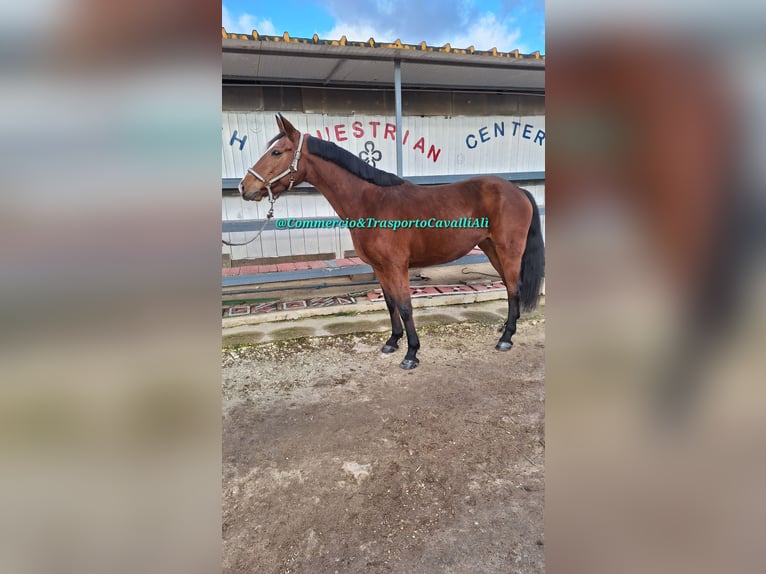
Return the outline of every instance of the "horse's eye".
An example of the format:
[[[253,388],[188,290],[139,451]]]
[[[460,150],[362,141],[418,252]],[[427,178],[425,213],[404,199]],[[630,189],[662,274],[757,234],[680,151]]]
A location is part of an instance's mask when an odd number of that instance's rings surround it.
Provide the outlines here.
[[[281,155],[282,152],[279,150],[273,150],[272,152],[272,156],[277,156]]]

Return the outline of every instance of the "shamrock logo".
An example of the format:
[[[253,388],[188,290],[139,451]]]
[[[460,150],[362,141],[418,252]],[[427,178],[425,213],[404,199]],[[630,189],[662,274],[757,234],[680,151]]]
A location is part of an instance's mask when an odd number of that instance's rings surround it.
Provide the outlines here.
[[[375,168],[377,162],[381,160],[382,154],[380,150],[376,150],[375,146],[373,141],[367,141],[364,145],[364,149],[357,155],[360,159]]]

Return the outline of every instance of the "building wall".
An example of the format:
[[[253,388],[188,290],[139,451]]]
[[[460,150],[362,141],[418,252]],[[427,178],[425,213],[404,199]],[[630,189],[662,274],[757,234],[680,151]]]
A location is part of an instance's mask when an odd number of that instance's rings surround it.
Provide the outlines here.
[[[395,114],[394,88],[386,90],[324,88],[320,87],[296,87],[290,86],[268,87],[253,85],[238,86],[224,86],[222,90],[222,102],[224,111],[251,111],[296,112],[336,114],[360,113],[390,115]],[[533,95],[460,91],[410,90],[402,88],[402,115],[438,116],[545,115],[544,98]]]

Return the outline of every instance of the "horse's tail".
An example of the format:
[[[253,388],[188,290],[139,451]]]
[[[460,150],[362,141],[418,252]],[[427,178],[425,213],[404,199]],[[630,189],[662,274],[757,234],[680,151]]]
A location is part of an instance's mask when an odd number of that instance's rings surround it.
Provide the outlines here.
[[[531,311],[537,306],[540,296],[545,267],[544,244],[539,210],[536,200],[529,191],[522,189],[532,205],[533,209],[532,220],[528,232],[525,250],[522,257],[519,290],[519,297],[521,309],[525,311]]]

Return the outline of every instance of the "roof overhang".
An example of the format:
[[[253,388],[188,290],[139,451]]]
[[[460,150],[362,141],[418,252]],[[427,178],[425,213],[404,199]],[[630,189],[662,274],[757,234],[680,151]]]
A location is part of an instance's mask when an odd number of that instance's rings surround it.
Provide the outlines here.
[[[224,33],[222,44],[222,68],[224,81],[230,83],[289,84],[307,84],[338,87],[349,86],[392,87],[394,80],[394,62],[400,60],[402,84],[404,88],[460,89],[538,93],[544,93],[545,59],[538,54],[524,56],[517,53],[476,52],[471,48],[459,51],[448,46],[440,48],[397,44],[375,45],[372,38],[368,44],[338,42],[299,40],[279,37],[269,38],[228,34]]]

